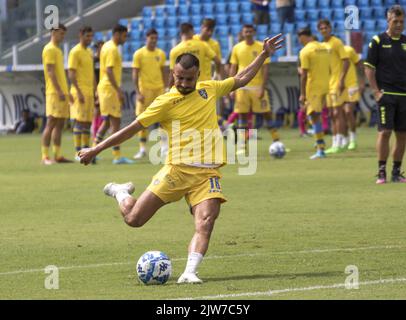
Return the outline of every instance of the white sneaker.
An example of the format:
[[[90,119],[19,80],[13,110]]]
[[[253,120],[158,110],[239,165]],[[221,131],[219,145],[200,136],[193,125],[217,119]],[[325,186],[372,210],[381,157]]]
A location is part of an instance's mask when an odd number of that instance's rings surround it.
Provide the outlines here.
[[[134,184],[131,182],[127,182],[129,183],[121,184],[111,183],[107,184],[104,188],[104,193],[108,196],[110,196],[114,198],[117,194],[117,193],[121,191],[125,191],[129,193],[129,194],[133,194],[135,190]]]
[[[177,282],[179,284],[187,283],[194,284],[202,284],[203,282],[202,280],[198,278],[196,274],[192,273],[185,273],[181,275]]]
[[[140,160],[146,157],[147,156],[146,151],[140,151],[135,155],[134,155],[133,159],[138,160]]]

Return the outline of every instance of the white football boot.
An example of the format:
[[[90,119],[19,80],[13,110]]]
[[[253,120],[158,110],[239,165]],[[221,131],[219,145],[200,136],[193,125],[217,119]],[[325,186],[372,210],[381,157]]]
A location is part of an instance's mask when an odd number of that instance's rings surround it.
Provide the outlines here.
[[[146,151],[139,151],[138,153],[134,155],[133,159],[138,160],[140,160],[147,157],[147,155]]]
[[[195,273],[183,273],[178,280],[177,283],[180,284],[188,283],[193,284],[201,284],[204,282],[200,279],[199,279]]]
[[[123,191],[125,191],[129,193],[129,194],[133,194],[135,190],[134,184],[131,182],[130,182],[123,184],[111,183],[107,184],[104,188],[104,193],[108,196],[115,198],[118,192]]]

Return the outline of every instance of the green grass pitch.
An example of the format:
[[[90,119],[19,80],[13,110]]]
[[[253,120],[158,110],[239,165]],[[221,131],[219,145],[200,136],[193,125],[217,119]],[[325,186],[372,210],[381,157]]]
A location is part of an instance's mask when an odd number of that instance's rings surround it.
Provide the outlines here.
[[[83,167],[77,164],[46,167],[39,165],[40,137],[36,135],[23,137],[9,136],[0,138],[0,299],[174,299],[178,298],[271,299],[406,299],[405,185],[375,185],[376,161],[374,148],[376,133],[375,129],[361,128],[359,136],[359,150],[334,156],[322,161],[309,161],[314,140],[299,138],[296,130],[282,130],[283,141],[292,151],[282,160],[273,160],[268,156],[269,137],[266,131],[260,133],[257,174],[250,176],[238,176],[236,166],[228,166],[223,169],[222,185],[229,202],[224,205],[213,235],[209,251],[199,270],[204,285],[176,285],[177,278],[184,270],[188,243],[193,233],[193,220],[184,201],[163,207],[147,225],[140,229],[131,229],[123,223],[115,201],[102,195],[103,186],[110,181],[124,182],[134,181],[137,195],[145,188],[159,168],[144,162],[131,166],[112,166],[110,151],[102,153],[103,160],[96,166]],[[165,251],[173,261],[173,276],[165,286],[144,286],[137,281],[135,263],[143,253],[150,250]],[[43,269],[49,265],[59,266],[59,290],[48,290],[43,286],[47,275]],[[343,285],[348,275],[344,272],[348,265],[358,266],[360,289],[346,289]],[[65,156],[73,157],[72,136],[65,134],[63,148]],[[132,156],[138,147],[135,139],[123,145],[123,155]]]

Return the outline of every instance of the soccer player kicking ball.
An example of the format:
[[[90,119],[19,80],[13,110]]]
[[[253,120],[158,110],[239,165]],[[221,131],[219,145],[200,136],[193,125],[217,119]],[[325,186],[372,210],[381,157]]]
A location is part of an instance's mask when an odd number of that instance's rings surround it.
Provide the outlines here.
[[[152,218],[158,209],[169,203],[177,201],[184,197],[189,205],[195,221],[195,233],[189,245],[189,254],[186,268],[177,283],[203,283],[197,276],[197,269],[207,251],[211,234],[213,230],[215,221],[219,215],[221,203],[226,202],[220,183],[221,174],[218,168],[225,164],[223,157],[212,157],[223,145],[222,135],[218,136],[208,151],[205,144],[204,154],[200,154],[203,138],[208,131],[219,131],[216,112],[216,100],[239,88],[246,86],[261,69],[266,59],[282,46],[283,39],[281,34],[269,39],[265,39],[262,51],[252,63],[234,77],[221,81],[210,80],[201,82],[197,82],[200,73],[199,60],[193,55],[189,53],[181,54],[177,59],[173,70],[175,85],[169,92],[159,97],[131,124],[113,135],[95,147],[81,151],[79,155],[83,164],[88,165],[97,154],[112,146],[121,144],[149,126],[158,122],[168,134],[170,147],[166,164],[153,179],[146,191],[137,200],[130,195],[135,191],[132,183],[121,184],[110,183],[106,185],[104,191],[106,195],[113,197],[117,200],[125,223],[132,227],[141,227]],[[192,140],[195,145],[191,146],[189,138],[182,141],[175,141],[174,135],[182,136],[192,131],[199,132],[201,138]]]

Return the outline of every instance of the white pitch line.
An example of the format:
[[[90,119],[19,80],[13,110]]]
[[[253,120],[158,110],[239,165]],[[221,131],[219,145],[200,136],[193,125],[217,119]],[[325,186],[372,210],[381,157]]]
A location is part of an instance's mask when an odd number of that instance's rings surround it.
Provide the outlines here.
[[[166,299],[169,300],[201,300],[220,299],[233,298],[246,297],[269,296],[286,293],[297,292],[312,291],[317,290],[332,289],[345,288],[346,284],[342,283],[338,283],[340,284],[324,285],[312,286],[308,287],[296,288],[291,288],[265,291],[261,292],[250,292],[231,294],[224,294],[208,296],[194,297],[183,298],[175,299]],[[359,286],[375,285],[382,284],[395,283],[402,282],[406,282],[406,278],[390,278],[388,279],[383,279],[370,281],[358,282]]]
[[[232,255],[216,256],[216,255],[204,257],[205,260],[222,259],[244,257],[253,257],[258,256],[296,254],[313,254],[335,252],[349,252],[360,251],[397,249],[406,247],[399,245],[387,245],[385,246],[372,246],[366,247],[344,248],[317,249],[313,249],[296,251],[275,252],[265,253],[248,253]],[[94,268],[115,266],[126,265],[130,265],[136,262],[112,262],[110,263],[91,264],[85,265],[69,266],[65,266],[59,267],[59,270],[68,270]],[[18,270],[0,273],[0,276],[14,275],[19,274],[44,272],[44,268],[33,269]],[[186,261],[188,258],[175,258],[171,261]]]

